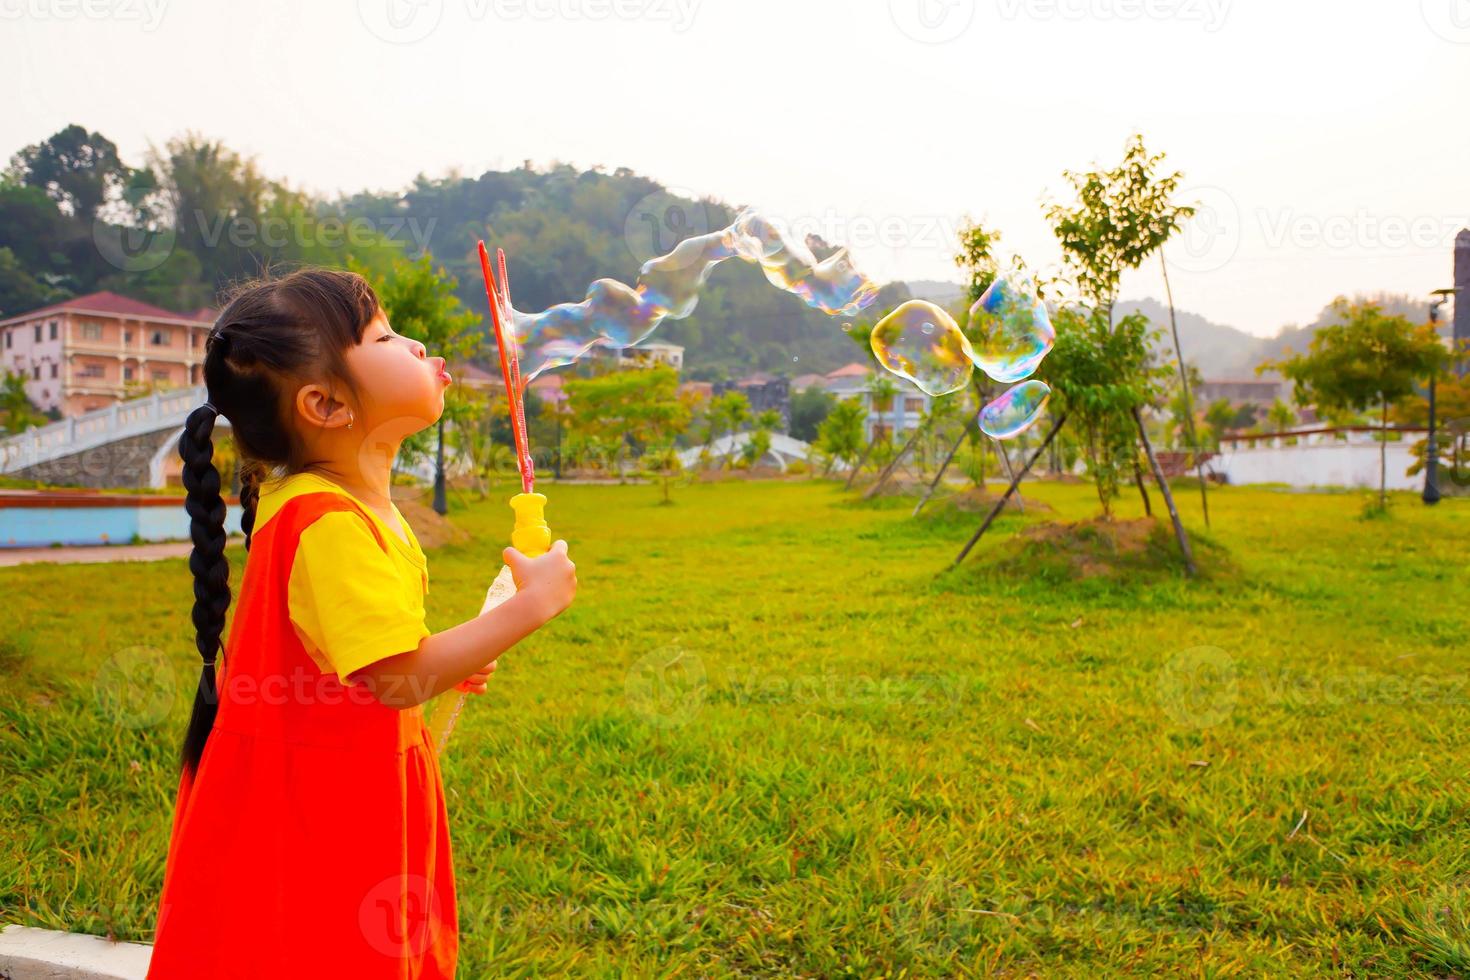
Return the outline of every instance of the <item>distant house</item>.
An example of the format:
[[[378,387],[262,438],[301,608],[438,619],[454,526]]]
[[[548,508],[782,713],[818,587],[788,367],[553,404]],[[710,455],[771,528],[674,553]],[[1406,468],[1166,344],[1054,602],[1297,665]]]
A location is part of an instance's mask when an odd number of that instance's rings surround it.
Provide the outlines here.
[[[890,403],[874,404],[872,386],[877,368],[872,365],[854,362],[827,374],[823,388],[841,400],[857,399],[866,407],[864,434],[866,439],[888,437],[895,438],[911,431],[919,425],[924,414],[930,410],[932,398],[908,382],[896,377],[892,378],[896,390]]]
[[[718,397],[730,391],[738,391],[746,396],[753,414],[758,414],[772,409],[781,415],[783,429],[789,424],[789,407],[791,384],[788,379],[763,372],[757,372],[740,380],[715,382],[711,395]]]
[[[204,344],[217,313],[210,309],[179,313],[103,290],[0,320],[0,366],[24,377],[27,397],[43,411],[71,417],[119,402],[151,386],[166,388],[201,384]]]
[[[612,348],[595,348],[599,351],[606,351],[617,358],[620,367],[649,367],[657,365],[665,365],[671,367],[676,371],[682,371],[685,348],[679,345],[657,341],[649,341],[634,347]]]
[[[502,398],[504,387],[499,369],[492,371],[470,362],[450,362],[447,369],[456,384],[485,393],[491,397]],[[564,377],[559,373],[552,371],[541,374],[529,384],[529,390],[547,406],[558,406],[567,398],[564,388]]]
[[[1290,393],[1290,385],[1283,380],[1255,378],[1226,378],[1202,380],[1193,392],[1194,400],[1202,409],[1217,401],[1225,400],[1236,406],[1249,405],[1268,410],[1278,398],[1287,399]]]

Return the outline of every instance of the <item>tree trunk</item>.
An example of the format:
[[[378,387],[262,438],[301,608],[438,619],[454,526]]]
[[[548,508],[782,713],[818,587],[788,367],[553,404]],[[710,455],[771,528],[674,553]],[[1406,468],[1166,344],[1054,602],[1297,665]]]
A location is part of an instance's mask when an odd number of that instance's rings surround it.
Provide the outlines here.
[[[1005,493],[993,507],[980,527],[962,549],[948,568],[952,569],[961,563],[990,526],[1020,482],[1052,441],[1066,420],[1066,413],[1059,415],[1042,443],[1027,461],[1020,473],[1013,477]]]
[[[854,480],[861,469],[866,463],[876,442],[875,438],[868,443],[859,459],[850,473],[843,490],[851,489]]]
[[[1191,548],[1166,479],[1152,449],[1139,409],[1135,408],[1133,414],[1142,444],[1152,472],[1165,502],[1184,561],[1187,574],[1193,577],[1197,572]]]
[[[1210,526],[1206,483],[1206,479],[1203,468],[1203,460],[1194,427],[1194,420],[1186,367],[1182,354],[1172,293],[1167,273],[1167,265],[1161,248],[1159,255],[1170,315],[1176,358],[1179,366],[1186,421],[1186,431],[1195,460],[1197,473],[1199,479],[1203,513],[1206,526]]]
[[[1379,504],[1381,509],[1386,508],[1386,445],[1388,405],[1386,399],[1382,406],[1380,433],[1380,491]]]
[[[1008,477],[1012,479],[1016,486],[1015,493],[1020,511],[1024,514],[1024,501],[1019,491],[1019,480],[1015,480],[1014,471],[1007,452],[1002,442],[992,437],[998,457],[1002,462]]]
[[[916,517],[924,505],[928,502],[959,449],[967,437],[970,427],[978,421],[979,415],[978,410],[974,418],[966,423],[957,439],[942,462],[935,477],[930,483],[911,515]]]
[[[922,426],[914,429],[910,437],[887,467],[883,470],[875,484],[865,492],[862,499],[870,499],[878,493],[895,471],[918,438],[923,430]]]
[[[1151,502],[1139,464],[1135,454],[1133,465],[1135,482],[1140,492],[1146,516],[1152,517]]]

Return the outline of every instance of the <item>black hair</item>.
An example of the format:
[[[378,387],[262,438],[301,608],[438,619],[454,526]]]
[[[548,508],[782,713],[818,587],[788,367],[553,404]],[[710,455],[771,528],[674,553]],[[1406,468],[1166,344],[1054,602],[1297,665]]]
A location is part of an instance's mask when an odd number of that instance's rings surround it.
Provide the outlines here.
[[[269,474],[296,472],[302,463],[301,449],[287,420],[298,384],[326,377],[356,391],[344,359],[381,307],[368,281],[353,272],[307,267],[279,277],[266,276],[235,287],[206,341],[203,372],[208,402],[190,412],[178,442],[193,547],[188,561],[193,578],[195,644],[204,662],[180,757],[181,769],[195,773],[219,707],[215,658],[222,651],[226,614],[231,599],[225,529],[226,505],[221,493],[221,476],[213,460],[213,435],[217,414],[228,419],[239,463],[241,524],[249,551],[261,481]]]

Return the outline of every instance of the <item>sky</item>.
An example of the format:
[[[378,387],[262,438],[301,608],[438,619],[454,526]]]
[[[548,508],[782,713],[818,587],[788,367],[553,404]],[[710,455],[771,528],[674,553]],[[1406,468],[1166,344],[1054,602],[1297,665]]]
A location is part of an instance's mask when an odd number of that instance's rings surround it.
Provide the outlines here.
[[[403,188],[415,177],[550,163],[630,168],[686,193],[760,207],[791,226],[846,246],[875,279],[956,279],[954,233],[967,216],[1003,233],[1001,250],[1045,270],[1061,259],[1042,206],[1069,199],[1062,171],[1116,163],[1134,131],[1184,175],[1180,197],[1200,211],[1166,251],[1176,304],[1259,336],[1310,319],[1337,294],[1386,291],[1423,295],[1451,284],[1453,234],[1470,222],[1470,0],[693,0],[342,0],[222,3],[199,0],[0,0],[0,57],[8,68],[0,137],[3,158],[73,122],[108,136],[132,165],[170,137],[191,129],[256,159],[266,174],[319,194]],[[1164,296],[1157,261],[1124,277],[1123,297]]]

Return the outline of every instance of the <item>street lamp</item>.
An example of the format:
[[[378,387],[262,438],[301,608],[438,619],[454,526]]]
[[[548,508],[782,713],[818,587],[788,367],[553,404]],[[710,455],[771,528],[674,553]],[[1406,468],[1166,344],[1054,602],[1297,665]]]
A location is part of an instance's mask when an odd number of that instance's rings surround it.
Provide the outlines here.
[[[1437,369],[1431,368],[1428,389],[1428,433],[1426,447],[1425,472],[1425,483],[1421,498],[1426,505],[1432,505],[1438,503],[1441,497],[1437,482],[1438,459],[1435,408],[1435,380]],[[1440,310],[1457,291],[1453,288],[1433,290],[1430,294],[1437,298],[1429,305],[1429,320],[1431,328],[1437,336],[1437,326]]]

